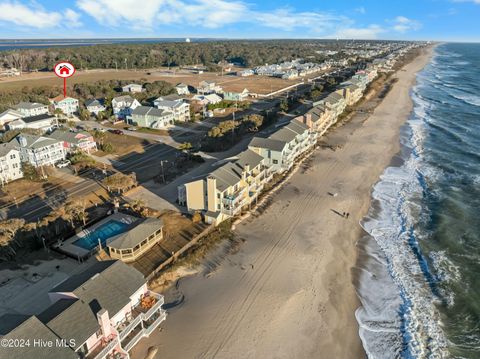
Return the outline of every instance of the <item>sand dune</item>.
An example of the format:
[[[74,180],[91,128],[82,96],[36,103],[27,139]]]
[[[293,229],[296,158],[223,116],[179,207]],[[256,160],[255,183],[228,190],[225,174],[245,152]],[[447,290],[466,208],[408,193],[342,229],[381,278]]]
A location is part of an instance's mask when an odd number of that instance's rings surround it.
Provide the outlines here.
[[[215,274],[208,277],[198,275],[182,280],[178,288],[186,297],[182,306],[171,309],[161,331],[140,342],[133,351],[133,358],[144,358],[150,346],[159,346],[157,358],[359,358],[365,357],[358,334],[358,327],[354,314],[358,302],[352,282],[351,270],[356,260],[356,242],[362,232],[358,223],[368,209],[370,201],[370,189],[399,148],[399,129],[411,111],[410,88],[414,82],[416,73],[427,63],[432,50],[428,50],[396,74],[398,81],[383,101],[366,121],[364,116],[354,117],[351,122],[329,134],[325,141],[338,146],[336,150],[319,149],[274,197],[272,204],[263,214],[251,217],[237,226],[235,233],[246,241],[237,253],[228,257]],[[333,212],[350,212],[348,220]],[[327,192],[336,192],[339,196],[333,197]]]

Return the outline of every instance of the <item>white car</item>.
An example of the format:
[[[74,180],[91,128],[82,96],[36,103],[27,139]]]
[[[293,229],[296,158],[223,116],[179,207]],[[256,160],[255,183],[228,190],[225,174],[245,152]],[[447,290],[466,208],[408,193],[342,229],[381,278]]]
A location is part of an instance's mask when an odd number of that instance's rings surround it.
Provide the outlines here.
[[[68,160],[65,160],[58,162],[56,165],[57,168],[63,168],[67,167],[72,163]]]

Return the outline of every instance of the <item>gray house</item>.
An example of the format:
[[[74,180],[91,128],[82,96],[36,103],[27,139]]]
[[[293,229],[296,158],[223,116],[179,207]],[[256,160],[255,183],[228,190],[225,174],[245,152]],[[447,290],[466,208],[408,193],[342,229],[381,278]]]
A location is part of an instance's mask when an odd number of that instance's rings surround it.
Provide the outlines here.
[[[144,106],[139,106],[133,110],[131,116],[130,123],[141,127],[158,128],[166,128],[172,126],[174,123],[174,115],[172,112],[159,109],[154,107]]]

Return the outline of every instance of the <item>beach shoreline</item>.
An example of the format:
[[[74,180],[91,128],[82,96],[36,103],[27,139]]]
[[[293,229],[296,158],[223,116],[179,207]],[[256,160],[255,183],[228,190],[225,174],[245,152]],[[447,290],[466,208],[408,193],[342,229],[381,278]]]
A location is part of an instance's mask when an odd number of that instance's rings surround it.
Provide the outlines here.
[[[225,257],[215,273],[209,276],[195,275],[185,278],[172,290],[180,293],[183,299],[180,305],[170,309],[168,318],[162,325],[162,331],[156,331],[147,339],[140,342],[132,351],[132,358],[145,358],[149,347],[158,346],[158,358],[359,358],[366,357],[360,338],[355,312],[360,305],[354,284],[354,269],[357,264],[357,242],[365,233],[359,224],[371,205],[371,190],[384,170],[400,150],[399,132],[413,109],[409,91],[415,83],[416,74],[428,63],[434,50],[430,47],[393,75],[398,80],[371,115],[356,114],[349,122],[331,132],[322,141],[331,146],[318,149],[313,154],[274,196],[274,200],[262,214],[254,214],[236,226],[235,234],[246,241],[236,253]],[[343,212],[350,213],[348,218],[341,216]]]

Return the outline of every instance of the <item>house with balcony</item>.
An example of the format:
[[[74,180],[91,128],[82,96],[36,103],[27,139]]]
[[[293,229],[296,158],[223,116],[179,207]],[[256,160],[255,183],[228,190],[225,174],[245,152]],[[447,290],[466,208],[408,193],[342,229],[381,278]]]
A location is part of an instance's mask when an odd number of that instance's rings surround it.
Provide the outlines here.
[[[53,166],[60,161],[65,160],[66,155],[62,141],[48,137],[25,134],[21,134],[9,142],[14,144],[20,153],[21,162],[27,162],[35,167],[46,166]]]
[[[361,88],[352,83],[348,82],[344,82],[339,86],[341,87],[336,90],[336,93],[340,94],[345,100],[347,106],[351,106],[353,105],[360,100],[363,94]]]
[[[65,115],[70,116],[74,114],[74,113],[78,113],[79,109],[79,100],[71,97],[65,97],[62,95],[60,95],[50,100],[51,104],[52,103],[55,110],[60,109]]]
[[[245,101],[248,97],[250,93],[249,93],[248,89],[245,88],[242,92],[224,92],[223,96],[225,100],[232,101]]]
[[[102,359],[107,358],[130,359],[129,351],[142,339],[149,336],[166,318],[166,313],[162,308],[164,301],[163,296],[148,289],[146,281],[141,273],[121,261],[102,261],[56,285],[49,293],[49,298],[52,304],[42,313],[29,317],[15,316],[16,323],[0,332],[2,339],[29,339],[40,338],[62,344],[46,348],[32,345],[9,350],[9,358],[18,359],[60,358],[65,359]]]
[[[190,121],[190,105],[181,99],[170,100],[162,97],[158,97],[154,102],[154,106],[159,109],[165,111],[173,113],[174,121],[182,122],[186,122]]]
[[[254,137],[248,147],[250,149],[263,157],[266,165],[274,172],[280,173],[290,169],[293,165],[296,159],[313,148],[317,139],[317,133],[313,131],[305,124],[296,119],[294,119],[283,126],[269,136],[268,138]]]
[[[39,103],[25,102],[20,102],[20,103],[15,106],[14,105],[15,110],[23,114],[24,117],[38,116],[39,115],[48,114],[49,110],[47,105]]]
[[[130,230],[109,239],[107,246],[111,258],[121,260],[125,262],[130,262],[134,261],[160,241],[163,239],[163,220],[156,218],[146,218]]]
[[[139,106],[134,109],[131,114],[129,122],[130,124],[142,127],[146,127],[158,129],[166,128],[170,127],[174,125],[174,115],[172,112],[148,106]]]
[[[227,219],[239,214],[243,208],[248,206],[255,202],[267,182],[271,180],[273,174],[264,163],[263,157],[250,150],[246,150],[238,155],[237,159],[231,162],[226,163],[212,172],[204,179],[199,180],[184,184],[178,187],[178,201],[180,205],[186,206],[189,212],[201,211],[204,214],[206,223],[211,223],[218,224]]]
[[[119,119],[127,120],[131,115],[134,109],[141,106],[140,102],[128,94],[123,96],[119,96],[112,99],[111,103],[114,116]]]
[[[37,115],[33,116],[20,118],[7,123],[6,127],[10,130],[18,130],[28,128],[28,129],[39,130],[43,132],[47,132],[52,130],[58,126],[58,120],[55,116],[47,114]]]
[[[223,93],[223,91],[222,87],[218,85],[214,82],[212,81],[207,81],[205,80],[200,82],[198,87],[197,88],[197,93],[201,95],[205,95],[217,93]]]
[[[83,131],[74,132],[57,129],[47,137],[63,142],[63,146],[66,153],[73,153],[79,151],[81,151],[89,154],[90,153],[97,151],[97,146],[93,136],[89,132]]]
[[[338,118],[343,112],[345,109],[347,105],[345,98],[341,95],[335,92],[329,94],[326,98],[322,100],[322,102],[325,106],[331,113],[333,120],[336,122]]]
[[[175,86],[175,89],[178,95],[188,95],[190,94],[190,90],[187,84],[181,83],[180,83]]]
[[[21,162],[20,153],[13,142],[6,143],[0,144],[0,183],[3,187],[4,184],[23,177]]]
[[[103,105],[103,101],[101,101],[97,99],[89,99],[85,101],[85,106],[89,113],[94,115],[98,117],[98,113],[106,110],[105,106]]]
[[[306,115],[309,117],[309,121],[311,129],[317,133],[317,137],[322,136],[334,122],[330,112],[322,102],[308,111]]]

